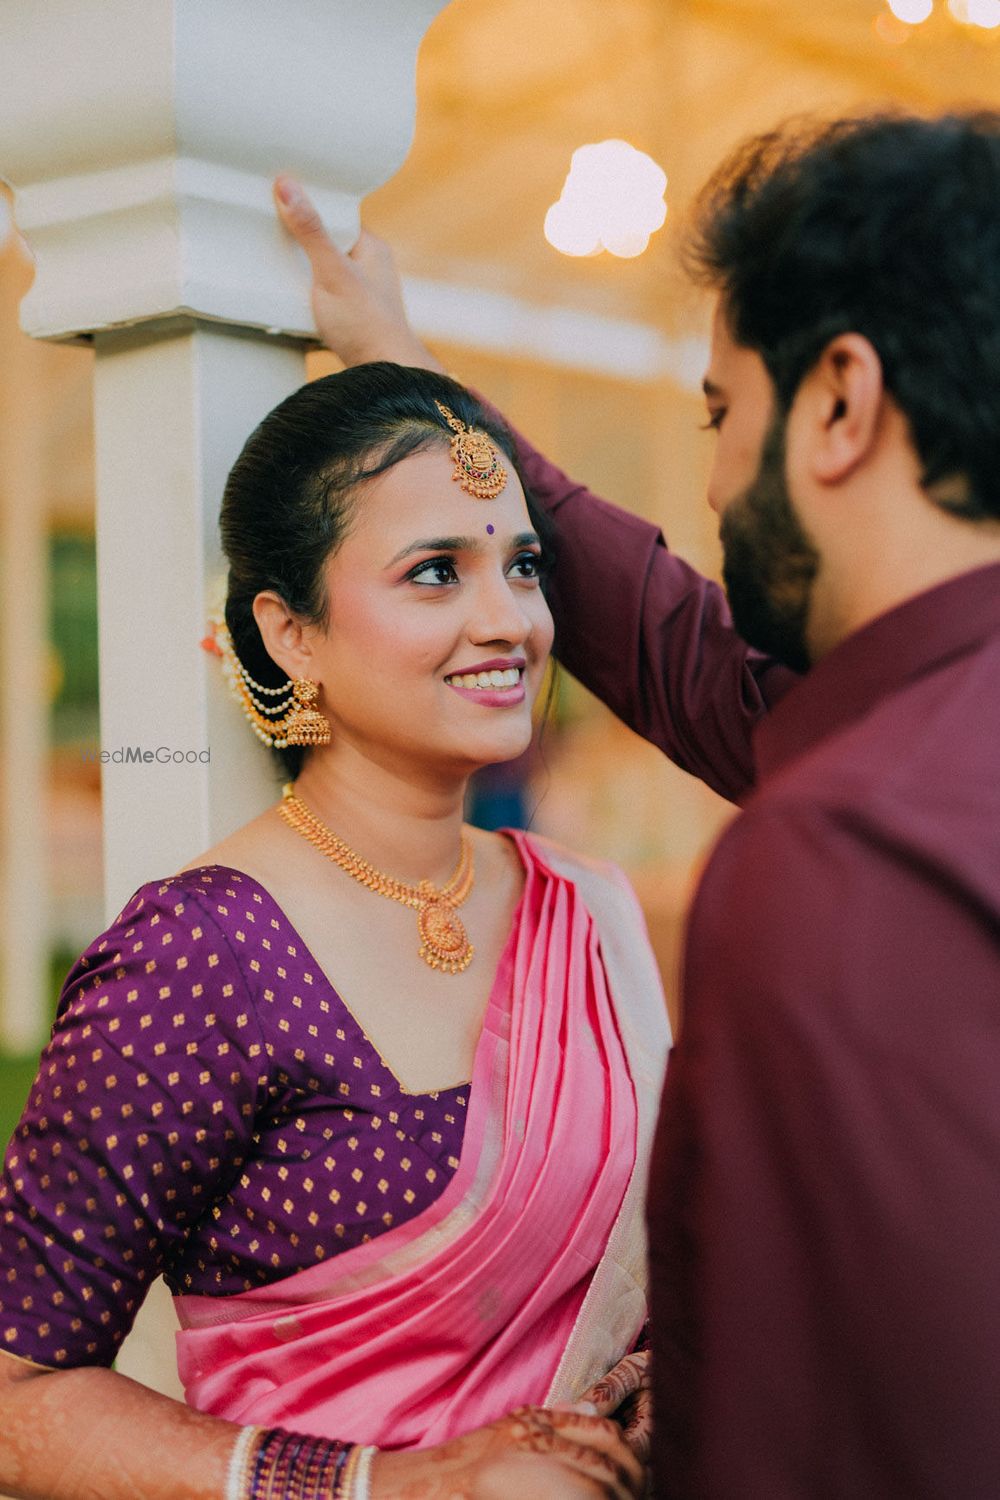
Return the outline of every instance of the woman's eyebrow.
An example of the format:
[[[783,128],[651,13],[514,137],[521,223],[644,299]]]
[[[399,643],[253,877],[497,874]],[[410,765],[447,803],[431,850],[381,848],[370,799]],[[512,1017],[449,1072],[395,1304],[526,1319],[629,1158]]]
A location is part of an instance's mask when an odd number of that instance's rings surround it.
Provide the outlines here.
[[[399,551],[386,566],[391,567],[411,555],[425,551],[458,551],[474,549],[479,545],[474,539],[466,537],[439,537],[414,541]]]
[[[476,537],[456,537],[452,536],[416,540],[399,551],[386,566],[391,568],[406,558],[414,554],[427,551],[434,552],[475,552],[482,551],[484,546],[483,539]],[[515,535],[508,544],[514,548],[540,543],[540,538],[533,530]]]

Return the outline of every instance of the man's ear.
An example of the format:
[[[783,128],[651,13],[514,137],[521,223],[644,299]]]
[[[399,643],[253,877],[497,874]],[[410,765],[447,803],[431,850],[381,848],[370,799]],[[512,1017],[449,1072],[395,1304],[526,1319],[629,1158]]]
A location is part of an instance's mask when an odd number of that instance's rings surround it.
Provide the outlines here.
[[[836,484],[844,480],[869,456],[877,441],[885,394],[881,359],[872,344],[860,334],[846,333],[830,341],[802,383],[792,406],[802,405],[797,420],[808,424],[809,464],[813,478],[820,484]]]

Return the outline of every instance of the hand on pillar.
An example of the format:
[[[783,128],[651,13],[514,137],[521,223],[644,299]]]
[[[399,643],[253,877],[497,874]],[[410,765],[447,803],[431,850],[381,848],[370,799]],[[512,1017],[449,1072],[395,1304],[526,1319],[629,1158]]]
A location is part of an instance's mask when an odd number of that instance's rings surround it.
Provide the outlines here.
[[[312,307],[317,329],[324,344],[348,366],[380,360],[443,371],[443,367],[418,338],[407,321],[398,271],[389,245],[364,230],[355,246],[346,254],[338,249],[328,235],[315,207],[297,180],[283,174],[275,180],[274,195],[280,221],[306,253],[312,272]]]

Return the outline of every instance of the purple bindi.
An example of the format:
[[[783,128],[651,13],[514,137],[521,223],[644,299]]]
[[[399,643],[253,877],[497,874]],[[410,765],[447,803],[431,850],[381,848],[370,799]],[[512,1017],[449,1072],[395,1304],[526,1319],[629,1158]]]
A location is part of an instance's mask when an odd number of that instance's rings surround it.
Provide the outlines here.
[[[488,535],[493,535],[495,530],[493,524],[487,524],[486,530]]]

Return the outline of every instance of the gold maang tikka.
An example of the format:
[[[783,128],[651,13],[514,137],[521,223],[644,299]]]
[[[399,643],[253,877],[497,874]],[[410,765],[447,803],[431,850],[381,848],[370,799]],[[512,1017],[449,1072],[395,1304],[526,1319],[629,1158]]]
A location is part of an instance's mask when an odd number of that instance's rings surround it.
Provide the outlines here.
[[[211,636],[216,652],[221,658],[224,675],[257,737],[270,748],[284,749],[289,746],[327,745],[331,738],[331,724],[316,706],[319,690],[317,684],[306,678],[290,679],[279,687],[269,688],[255,681],[241,662],[224,619],[216,618],[210,622]]]
[[[450,448],[455,467],[452,478],[468,493],[479,499],[493,499],[499,495],[507,483],[507,473],[495,444],[483,430],[465,426],[442,402],[434,401],[453,434],[450,440]]]

